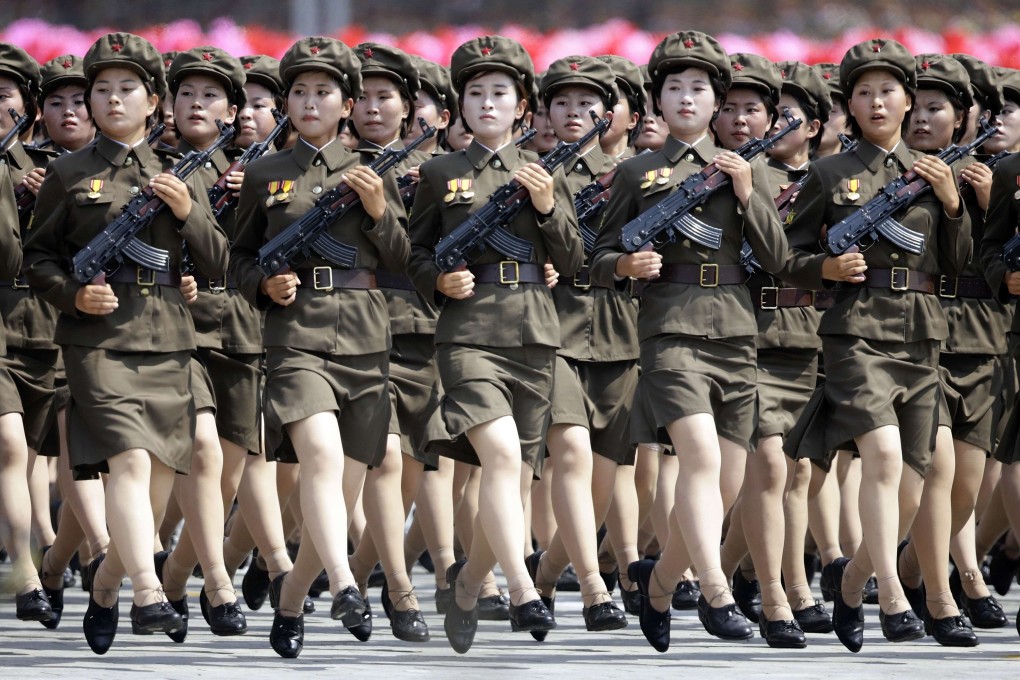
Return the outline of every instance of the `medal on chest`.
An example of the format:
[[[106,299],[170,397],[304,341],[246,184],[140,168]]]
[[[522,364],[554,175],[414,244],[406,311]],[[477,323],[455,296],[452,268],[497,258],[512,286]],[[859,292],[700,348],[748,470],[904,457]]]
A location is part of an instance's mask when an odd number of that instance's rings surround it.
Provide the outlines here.
[[[847,192],[846,197],[848,200],[855,201],[861,197],[858,191],[860,187],[860,180],[856,178],[852,178],[847,181]]]
[[[458,178],[460,179],[449,180],[446,184],[448,191],[444,197],[444,202],[449,203],[455,200],[459,195],[466,200],[470,200],[474,197],[475,193],[472,189],[473,184],[473,180],[469,178]]]
[[[90,199],[98,199],[101,195],[101,191],[104,185],[104,180],[100,179],[93,179],[89,181],[89,186],[90,192],[86,195]]]

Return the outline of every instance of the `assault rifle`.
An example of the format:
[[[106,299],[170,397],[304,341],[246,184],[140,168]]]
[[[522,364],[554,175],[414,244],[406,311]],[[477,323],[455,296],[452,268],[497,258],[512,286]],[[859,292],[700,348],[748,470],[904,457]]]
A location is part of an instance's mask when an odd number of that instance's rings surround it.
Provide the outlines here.
[[[574,205],[579,225],[585,256],[589,256],[594,249],[597,238],[597,231],[590,226],[593,221],[603,210],[611,192],[611,187],[617,169],[615,168],[579,190],[574,196]]]
[[[841,153],[855,150],[859,144],[858,140],[853,139],[841,132],[837,133],[837,137],[841,144]]]
[[[442,272],[449,272],[489,246],[508,258],[521,262],[531,261],[533,251],[531,242],[508,233],[505,228],[531,200],[528,190],[515,179],[497,188],[489,197],[487,203],[472,214],[449,234],[437,243],[433,260]],[[610,118],[600,118],[593,112],[589,112],[596,125],[574,143],[561,142],[537,163],[551,173],[574,157],[591,141],[602,134],[610,125]]]
[[[345,182],[341,182],[318,199],[312,208],[258,250],[257,264],[266,276],[272,276],[309,258],[313,252],[334,265],[346,268],[354,268],[357,258],[357,248],[343,243],[331,236],[327,231],[328,227],[361,202],[360,196]],[[419,118],[422,134],[405,147],[399,150],[387,149],[376,158],[368,167],[381,177],[405,160],[417,147],[436,134],[436,127],[428,126],[424,118]]]
[[[273,108],[272,113],[276,121],[276,125],[263,142],[253,143],[233,162],[208,191],[208,197],[214,215],[219,221],[225,213],[236,205],[238,197],[237,193],[227,188],[227,181],[229,174],[242,169],[265,154],[276,139],[288,125],[288,117]]]
[[[859,246],[863,250],[881,237],[886,238],[900,248],[916,255],[923,254],[925,245],[925,236],[905,227],[891,216],[910,205],[933,188],[912,169],[887,184],[873,198],[852,214],[828,229],[823,246],[831,255],[841,255],[853,246]],[[950,165],[968,155],[996,133],[997,129],[982,120],[982,130],[971,143],[963,146],[952,145],[941,152],[936,157]]]
[[[721,246],[723,231],[697,219],[691,214],[695,208],[705,203],[716,191],[731,184],[731,176],[721,171],[713,161],[700,171],[691,175],[681,182],[675,191],[624,226],[620,238],[621,247],[626,252],[631,253],[640,250],[649,244],[657,248],[683,237],[714,250]],[[802,120],[792,116],[787,108],[783,110],[788,124],[786,128],[765,139],[752,139],[734,151],[748,162],[770,148],[787,134],[800,127]]]
[[[114,271],[123,263],[125,256],[138,265],[152,270],[165,272],[169,270],[170,257],[168,252],[140,241],[135,237],[149,225],[166,206],[151,187],[145,187],[129,203],[124,206],[120,215],[97,235],[72,258],[72,274],[76,280],[84,284],[92,281],[99,275]],[[221,136],[206,150],[189,152],[169,172],[183,181],[207,163],[215,151],[230,142],[236,133],[234,128],[217,121]]]

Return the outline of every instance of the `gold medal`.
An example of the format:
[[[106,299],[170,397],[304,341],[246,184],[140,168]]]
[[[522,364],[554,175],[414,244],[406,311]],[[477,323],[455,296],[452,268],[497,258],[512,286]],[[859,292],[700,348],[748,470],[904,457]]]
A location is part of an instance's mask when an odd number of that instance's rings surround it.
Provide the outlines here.
[[[659,176],[655,181],[655,183],[659,185],[663,185],[667,183],[668,182],[668,178],[663,176]]]
[[[104,184],[104,181],[99,179],[94,179],[89,181],[89,187],[90,191],[87,195],[88,198],[93,200],[99,198],[101,195],[101,190]]]
[[[456,196],[456,192],[452,191],[447,193],[444,197],[444,202],[449,203],[453,201]]]
[[[267,207],[272,207],[275,203],[275,198],[274,196],[270,196],[266,199],[266,203],[265,201]]]
[[[475,195],[475,192],[471,191],[465,191],[461,193],[462,197],[468,200],[472,199]]]
[[[852,178],[847,181],[847,186],[848,192],[846,196],[847,200],[856,201],[861,197],[858,191],[860,184],[860,180],[856,178]]]
[[[860,198],[860,194],[859,194],[855,192],[847,194],[847,199],[854,201],[858,200]]]
[[[289,197],[289,193],[285,191],[283,191],[276,195],[275,197],[277,201],[285,201]]]
[[[87,197],[91,199],[96,199],[100,197],[102,195],[98,192],[88,192]]]
[[[1020,200],[1020,190],[1018,190],[1018,191],[1014,193],[1014,199],[1016,200]]]

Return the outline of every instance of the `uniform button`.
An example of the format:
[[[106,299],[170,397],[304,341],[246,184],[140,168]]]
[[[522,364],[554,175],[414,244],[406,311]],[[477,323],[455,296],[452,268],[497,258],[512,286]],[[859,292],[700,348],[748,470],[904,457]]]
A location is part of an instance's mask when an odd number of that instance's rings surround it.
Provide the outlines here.
[[[129,192],[131,195],[137,195],[139,191],[139,187],[135,186],[131,186],[133,187],[130,187]]]
[[[318,194],[322,192],[322,187],[320,186],[316,186],[312,188],[312,193],[314,194]]]
[[[575,167],[575,171],[579,172],[583,170],[584,167],[582,163],[578,162]]]
[[[898,253],[891,253],[890,258],[895,261],[898,260],[899,260],[900,257]]]
[[[689,153],[685,155],[684,160],[687,162],[693,162],[694,160],[694,155]]]
[[[139,293],[143,296],[149,296],[150,292],[148,287],[142,287]]]
[[[502,167],[502,163],[499,159],[495,159],[492,163],[492,167],[498,169]]]
[[[316,166],[321,166],[322,164],[322,160],[317,158],[314,162],[313,164]]]
[[[888,156],[885,162],[886,167],[892,167],[895,161],[893,157],[889,157]]]
[[[212,165],[211,161],[207,161],[204,166],[207,169],[212,167]]]
[[[697,206],[696,208],[695,206],[694,212],[699,213],[700,213],[703,211],[703,207],[701,206]]]
[[[129,166],[132,165],[132,159],[129,155],[125,160],[124,164],[125,166]]]

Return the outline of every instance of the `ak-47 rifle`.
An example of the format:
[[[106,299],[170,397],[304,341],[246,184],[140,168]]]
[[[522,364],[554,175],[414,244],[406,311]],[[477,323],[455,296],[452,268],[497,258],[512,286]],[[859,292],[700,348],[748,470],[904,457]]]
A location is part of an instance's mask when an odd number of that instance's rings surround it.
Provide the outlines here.
[[[114,271],[128,258],[138,265],[152,270],[165,272],[169,270],[170,257],[168,252],[139,241],[136,236],[151,223],[166,206],[151,187],[145,187],[129,203],[124,206],[120,215],[98,234],[91,239],[87,245],[74,255],[72,262],[72,274],[76,280],[84,284],[92,281],[99,275]],[[207,150],[188,153],[169,172],[183,181],[208,162],[214,152],[231,141],[236,133],[234,128],[216,121],[221,134]]]
[[[590,226],[594,220],[603,210],[611,192],[611,186],[616,174],[616,168],[579,190],[574,196],[574,205],[580,230],[585,256],[589,256],[594,249],[598,233]]]
[[[409,173],[398,178],[398,185],[402,202],[406,210],[410,211],[414,201],[418,186],[418,181]],[[535,136],[537,132],[535,128],[528,128],[523,133],[515,142],[515,146],[519,147],[531,140]]]
[[[894,214],[912,204],[920,197],[932,190],[931,184],[911,169],[887,184],[873,198],[852,214],[828,229],[823,245],[826,251],[833,255],[841,255],[854,246],[858,246],[863,250],[880,237],[884,237],[902,249],[916,255],[923,254],[925,245],[925,236],[905,227],[893,218]],[[969,154],[997,132],[996,128],[981,120],[982,130],[972,142],[963,146],[949,146],[936,156],[950,165]]]
[[[487,245],[503,255],[519,262],[528,262],[532,259],[533,250],[531,242],[511,234],[505,229],[531,200],[527,189],[514,179],[498,188],[489,196],[486,204],[473,213],[449,234],[437,243],[433,259],[442,272],[449,272],[485,250]],[[600,118],[593,112],[589,112],[596,125],[577,141],[571,143],[561,142],[537,162],[551,174],[574,157],[591,141],[605,132],[611,121],[607,118]]]
[[[288,117],[273,108],[272,113],[276,122],[276,126],[268,135],[265,140],[251,144],[225,171],[208,191],[208,197],[214,215],[219,221],[228,210],[230,210],[237,205],[238,193],[228,189],[227,182],[229,174],[242,169],[265,154],[288,124]]]
[[[837,133],[837,137],[841,144],[841,152],[845,153],[846,152],[855,150],[859,144],[858,140],[853,139],[841,132]]]
[[[989,157],[981,162],[990,169],[994,169],[999,162],[1004,158],[1013,153],[1008,150],[1003,150]],[[961,197],[966,201],[972,198],[975,190],[973,186],[967,181],[961,177],[958,181],[958,187],[961,193]]]
[[[691,214],[695,208],[705,203],[716,191],[731,184],[731,176],[721,171],[713,161],[700,171],[691,175],[681,182],[675,191],[624,226],[621,232],[620,241],[623,251],[630,253],[643,249],[649,244],[656,248],[684,237],[710,249],[719,249],[722,241],[722,230],[704,223]],[[803,124],[801,119],[793,117],[787,108],[783,110],[788,124],[786,128],[767,138],[750,140],[734,151],[748,162],[770,148],[783,137]]]
[[[327,228],[361,201],[360,196],[345,182],[341,182],[318,199],[312,208],[258,250],[257,265],[266,276],[273,276],[309,258],[313,252],[334,265],[346,268],[354,268],[357,258],[357,249],[334,238],[327,232]],[[378,156],[368,167],[381,177],[405,160],[417,147],[436,134],[436,127],[428,126],[424,118],[419,118],[422,134],[405,147],[398,150],[388,149]]]

